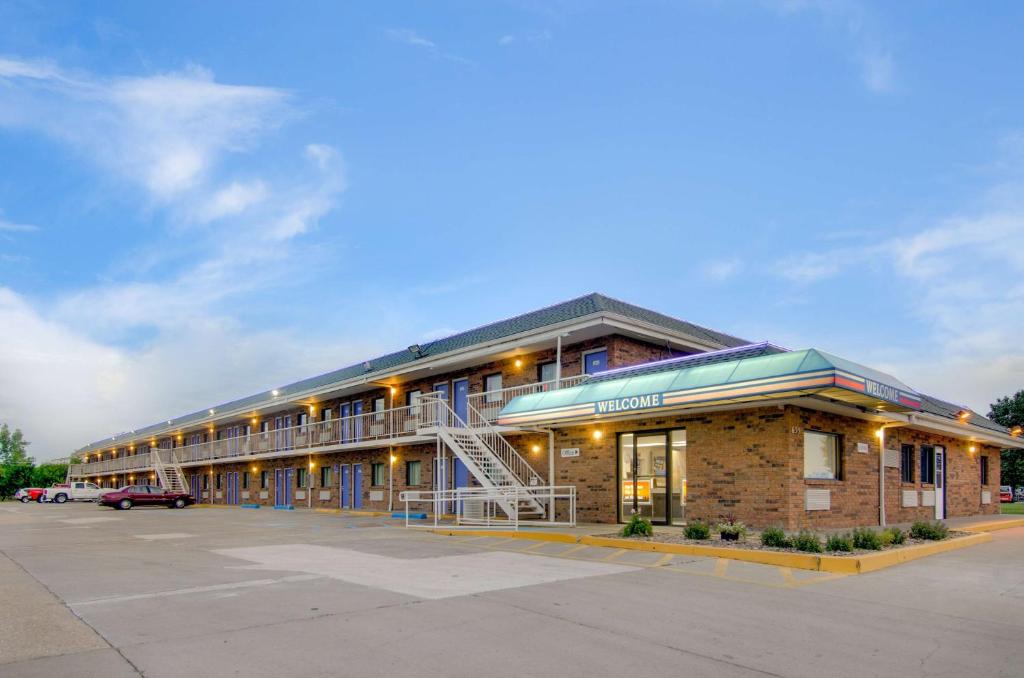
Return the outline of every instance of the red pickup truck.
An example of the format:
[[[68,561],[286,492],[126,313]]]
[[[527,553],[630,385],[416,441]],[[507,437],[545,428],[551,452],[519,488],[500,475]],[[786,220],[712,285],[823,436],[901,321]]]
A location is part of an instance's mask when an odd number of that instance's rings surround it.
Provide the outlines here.
[[[23,503],[27,503],[31,501],[42,502],[42,496],[45,488],[21,488],[14,495],[14,499],[22,502]]]

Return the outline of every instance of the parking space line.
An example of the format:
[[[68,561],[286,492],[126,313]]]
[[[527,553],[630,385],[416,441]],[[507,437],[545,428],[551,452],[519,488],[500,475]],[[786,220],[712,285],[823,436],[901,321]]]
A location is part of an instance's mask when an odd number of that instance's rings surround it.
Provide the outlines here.
[[[601,558],[602,561],[611,561],[616,559],[620,557],[628,551],[625,549],[619,549],[612,553]]]
[[[724,577],[725,575],[730,561],[728,559],[720,558],[715,562],[714,572],[714,576],[720,577]]]

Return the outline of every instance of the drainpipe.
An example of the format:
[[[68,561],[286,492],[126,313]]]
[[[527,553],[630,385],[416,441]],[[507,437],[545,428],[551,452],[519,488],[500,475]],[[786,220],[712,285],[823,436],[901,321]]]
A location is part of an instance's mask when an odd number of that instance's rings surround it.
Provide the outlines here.
[[[556,339],[556,358],[555,379],[556,383],[554,388],[557,390],[560,386],[561,372],[561,366],[562,358],[561,360],[562,348],[562,336],[560,333]]]
[[[893,428],[905,426],[906,424],[902,422],[889,422],[881,425],[876,433],[879,440],[879,521],[880,527],[886,527],[885,490],[885,430],[888,428]]]

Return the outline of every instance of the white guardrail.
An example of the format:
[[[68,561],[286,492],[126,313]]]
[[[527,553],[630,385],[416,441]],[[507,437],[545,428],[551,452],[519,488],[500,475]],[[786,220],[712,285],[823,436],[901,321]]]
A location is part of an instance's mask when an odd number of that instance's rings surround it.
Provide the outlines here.
[[[537,486],[533,487],[509,487],[493,488],[467,487],[436,491],[404,491],[399,493],[399,500],[404,506],[406,527],[443,527],[442,516],[454,515],[455,527],[488,527],[518,529],[521,524],[537,526],[576,526],[576,486]],[[548,518],[521,520],[517,511],[506,517],[503,506],[519,506],[531,499],[545,505]],[[433,517],[433,525],[411,518],[411,507],[427,505]]]

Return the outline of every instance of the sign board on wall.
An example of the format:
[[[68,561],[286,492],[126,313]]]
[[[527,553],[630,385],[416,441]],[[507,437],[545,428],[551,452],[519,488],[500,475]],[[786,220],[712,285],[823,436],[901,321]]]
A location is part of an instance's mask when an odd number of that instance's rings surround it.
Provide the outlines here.
[[[580,448],[561,448],[560,454],[562,458],[579,457],[580,455]]]
[[[639,479],[635,481],[637,504],[649,505],[652,503],[651,494],[651,479]],[[622,500],[623,504],[633,504],[634,480],[624,480],[622,483]]]
[[[869,447],[868,443],[864,442],[857,442],[857,452],[865,454],[869,452]]]

